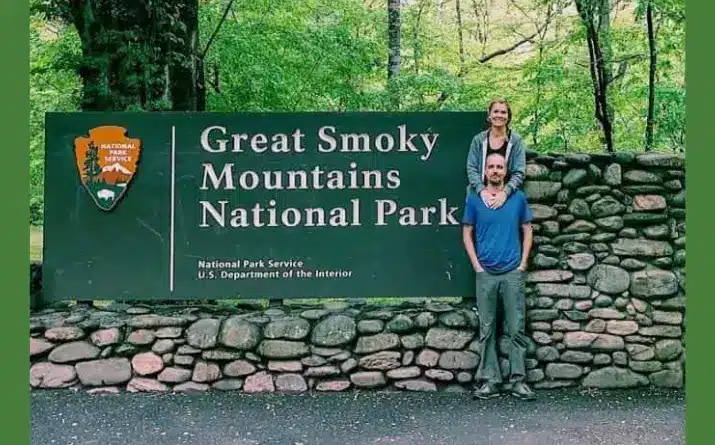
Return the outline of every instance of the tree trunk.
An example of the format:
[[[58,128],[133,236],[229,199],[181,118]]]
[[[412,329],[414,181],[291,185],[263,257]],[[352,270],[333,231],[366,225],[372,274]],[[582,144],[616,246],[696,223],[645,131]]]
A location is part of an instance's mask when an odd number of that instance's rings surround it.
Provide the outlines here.
[[[655,88],[656,60],[656,51],[653,24],[652,0],[648,0],[647,4],[646,15],[648,40],[650,56],[649,75],[649,87],[648,106],[646,126],[645,145],[645,151],[650,151],[653,146],[654,116]]]
[[[206,107],[206,87],[204,75],[204,64],[202,59],[199,39],[198,0],[186,0],[179,5],[179,12],[180,20],[185,26],[185,31],[180,34],[182,41],[180,46],[176,48],[176,52],[180,53],[183,57],[171,65],[170,73],[171,87],[172,109],[176,111],[204,111]]]
[[[141,2],[117,2],[110,0],[71,0],[56,3],[60,15],[68,19],[76,27],[82,46],[82,59],[79,69],[82,85],[81,109],[87,111],[121,111],[196,110],[203,102],[197,88],[197,82],[189,79],[200,79],[200,72],[191,60],[192,49],[198,44],[198,0],[154,0],[151,5]],[[186,26],[185,31],[180,30],[182,22]]]
[[[597,0],[598,10],[598,35],[603,61],[604,80],[606,85],[606,90],[610,91],[613,78],[613,54],[611,40],[611,20],[610,16],[611,10],[611,0]],[[612,104],[608,103],[606,109],[610,122],[614,122],[615,113]]]
[[[424,9],[425,5],[424,0],[420,1],[417,17],[415,25],[413,31],[413,56],[415,68],[415,73],[419,74],[420,70],[421,48],[419,34],[421,24],[422,16]]]
[[[609,112],[608,91],[609,79],[601,44],[597,19],[602,18],[600,4],[603,0],[575,0],[576,7],[585,29],[590,61],[589,65],[593,86],[595,116],[601,125],[603,132],[603,138],[608,152],[614,152],[611,116]]]
[[[387,0],[388,16],[388,48],[387,81],[387,89],[392,109],[399,109],[399,94],[396,90],[393,80],[399,75],[400,65],[400,49],[401,45],[400,40],[400,0]]]
[[[460,4],[460,0],[456,0],[455,6],[456,10],[457,26],[458,35],[459,53],[460,64],[459,71],[460,75],[464,72],[465,64],[464,44],[463,39],[463,30],[461,12]]]
[[[388,81],[391,80],[399,74],[400,64],[400,0],[387,0],[388,14]]]

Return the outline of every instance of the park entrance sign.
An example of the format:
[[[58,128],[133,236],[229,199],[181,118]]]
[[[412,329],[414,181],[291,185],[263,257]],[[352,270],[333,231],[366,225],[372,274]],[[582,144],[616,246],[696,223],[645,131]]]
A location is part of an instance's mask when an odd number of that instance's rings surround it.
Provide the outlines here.
[[[472,138],[484,125],[485,113],[442,112],[434,113],[49,113],[46,118],[45,236],[43,274],[45,300],[88,299],[123,299],[146,300],[179,299],[470,296],[473,273],[462,247],[460,223],[465,197],[467,152]]]

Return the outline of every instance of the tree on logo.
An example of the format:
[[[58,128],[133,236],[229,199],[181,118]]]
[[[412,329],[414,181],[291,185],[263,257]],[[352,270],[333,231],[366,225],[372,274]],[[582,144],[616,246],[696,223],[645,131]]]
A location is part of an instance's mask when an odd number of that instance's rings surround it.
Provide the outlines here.
[[[94,141],[91,141],[87,150],[86,155],[84,162],[84,172],[89,182],[95,182],[97,177],[101,172],[101,168],[99,164],[99,160],[98,147],[94,143]]]

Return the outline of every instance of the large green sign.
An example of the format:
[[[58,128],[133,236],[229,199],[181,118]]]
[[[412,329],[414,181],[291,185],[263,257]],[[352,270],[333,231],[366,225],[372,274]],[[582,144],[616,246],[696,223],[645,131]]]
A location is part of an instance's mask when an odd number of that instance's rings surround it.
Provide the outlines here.
[[[48,300],[71,299],[165,299],[467,296],[471,295],[473,274],[462,246],[460,223],[465,199],[465,161],[472,137],[484,127],[485,113],[440,112],[436,113],[269,113],[263,114],[173,113],[50,113],[46,119],[45,244],[43,272],[45,296]]]

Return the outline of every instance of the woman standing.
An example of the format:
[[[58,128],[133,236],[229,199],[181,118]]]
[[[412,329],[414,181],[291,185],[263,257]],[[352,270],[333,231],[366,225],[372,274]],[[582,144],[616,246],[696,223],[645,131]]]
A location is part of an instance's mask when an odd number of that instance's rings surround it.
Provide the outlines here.
[[[473,137],[467,159],[467,174],[469,182],[469,188],[480,196],[486,205],[491,208],[498,208],[502,206],[509,195],[522,186],[525,174],[526,161],[525,157],[526,147],[520,135],[509,128],[512,118],[511,109],[506,99],[495,99],[489,104],[487,121],[489,128]],[[485,162],[487,155],[495,152],[500,153],[506,158],[507,172],[507,183],[503,191],[493,194],[487,191],[485,185]]]

